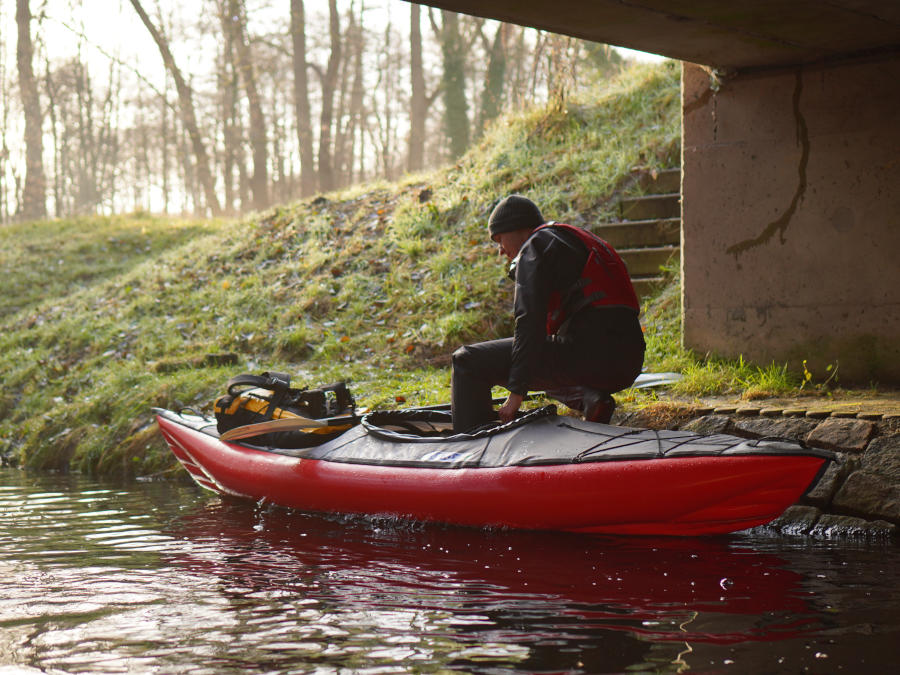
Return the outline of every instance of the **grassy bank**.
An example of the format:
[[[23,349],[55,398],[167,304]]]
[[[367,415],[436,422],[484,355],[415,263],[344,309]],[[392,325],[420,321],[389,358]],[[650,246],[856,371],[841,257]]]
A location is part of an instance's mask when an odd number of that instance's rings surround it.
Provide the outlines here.
[[[273,369],[292,373],[301,385],[348,380],[360,404],[372,408],[440,402],[449,400],[449,355],[459,344],[511,334],[511,287],[486,233],[485,221],[497,196],[521,191],[540,204],[548,218],[584,225],[612,218],[616,197],[637,189],[633,172],[677,165],[679,148],[679,85],[676,65],[634,67],[604,89],[586,92],[563,109],[537,109],[501,119],[473,150],[452,167],[392,184],[375,185],[286,205],[233,222],[166,219],[145,215],[32,223],[0,229],[0,267],[7,290],[0,302],[3,329],[0,338],[0,452],[30,467],[144,475],[169,470],[173,463],[151,421],[150,407],[207,409],[232,374]],[[649,369],[687,371],[684,394],[708,380],[710,387],[752,387],[762,370],[699,359],[679,347],[677,278],[646,309]],[[794,386],[785,374],[779,386]]]

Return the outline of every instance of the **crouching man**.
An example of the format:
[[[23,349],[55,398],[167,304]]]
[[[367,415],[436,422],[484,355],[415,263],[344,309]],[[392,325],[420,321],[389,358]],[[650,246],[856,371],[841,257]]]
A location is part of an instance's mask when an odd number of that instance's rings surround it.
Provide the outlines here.
[[[545,223],[540,210],[532,201],[519,195],[510,195],[499,202],[490,215],[488,226],[491,239],[498,243],[500,252],[511,261],[510,275],[515,281],[514,312],[515,324],[514,337],[463,346],[453,354],[451,402],[454,432],[468,432],[498,417],[503,423],[513,420],[528,390],[542,390],[573,409],[581,410],[585,420],[608,423],[616,406],[611,394],[631,386],[642,369],[645,346],[639,319],[639,303],[623,261],[608,243],[581,228],[552,222]],[[491,388],[498,384],[511,392],[497,413],[493,412]]]

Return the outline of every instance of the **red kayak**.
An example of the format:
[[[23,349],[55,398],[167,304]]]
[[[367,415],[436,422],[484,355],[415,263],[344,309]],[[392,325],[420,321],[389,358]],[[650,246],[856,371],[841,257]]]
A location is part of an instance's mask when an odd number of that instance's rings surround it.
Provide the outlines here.
[[[781,439],[750,440],[726,435],[705,436],[685,431],[659,431],[609,426],[557,415],[550,405],[507,424],[473,434],[449,434],[449,413],[433,411],[401,411],[373,413],[341,435],[309,448],[266,447],[220,440],[215,420],[157,409],[159,426],[172,451],[199,485],[218,493],[306,511],[386,516],[468,526],[642,535],[702,535],[732,532],[770,522],[814,485],[834,454]]]

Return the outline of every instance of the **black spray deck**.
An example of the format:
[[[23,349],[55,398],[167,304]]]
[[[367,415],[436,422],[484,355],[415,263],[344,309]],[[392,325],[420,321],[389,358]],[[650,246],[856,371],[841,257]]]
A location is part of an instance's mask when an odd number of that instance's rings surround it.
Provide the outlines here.
[[[529,413],[506,425],[500,425],[471,434],[449,434],[450,412],[430,410],[413,410],[374,412],[363,417],[362,422],[336,438],[314,447],[294,449],[258,446],[242,441],[240,445],[278,454],[335,462],[393,466],[447,468],[525,466],[668,458],[763,455],[770,456],[814,456],[833,461],[834,453],[782,438],[747,439],[725,434],[706,435],[685,431],[639,429],[585,422],[571,417],[557,415],[553,405]],[[214,420],[167,411],[156,411],[168,419],[218,438]]]

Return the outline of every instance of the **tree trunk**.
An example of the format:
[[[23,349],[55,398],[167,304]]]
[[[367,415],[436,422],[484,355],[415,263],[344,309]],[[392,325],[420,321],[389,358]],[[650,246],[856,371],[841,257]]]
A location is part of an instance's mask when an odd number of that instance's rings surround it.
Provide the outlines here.
[[[162,202],[163,213],[169,213],[170,197],[169,170],[170,160],[169,152],[171,144],[170,143],[172,136],[169,129],[168,116],[169,106],[165,92],[162,98],[160,118],[161,160],[161,167],[162,175],[161,180]],[[162,90],[166,91],[167,87]]]
[[[301,196],[305,197],[314,194],[317,181],[314,164],[314,157],[306,57],[305,16],[303,0],[291,0],[291,30],[293,51],[294,103],[296,113],[298,140],[300,149],[301,175]]]
[[[464,42],[460,31],[459,16],[455,13],[441,10],[442,23],[440,36],[443,60],[442,89],[445,106],[445,128],[449,141],[451,159],[455,159],[462,155],[469,147],[469,130],[468,107],[465,86],[465,76],[466,56]]]
[[[267,127],[262,107],[256,76],[256,71],[251,52],[246,29],[246,21],[244,8],[241,0],[229,0],[226,5],[227,13],[222,18],[226,31],[232,33],[238,62],[238,68],[247,96],[247,101],[250,114],[250,123],[249,136],[253,161],[253,174],[250,179],[250,185],[254,209],[263,209],[269,205],[268,190],[268,168]]]
[[[199,131],[190,88],[185,81],[175,62],[165,37],[158,31],[141,5],[139,0],[130,0],[132,5],[155,41],[161,54],[166,68],[173,77],[178,95],[182,119],[190,138],[191,144],[197,163],[197,176],[203,190],[207,205],[216,216],[221,215],[221,208],[216,194],[205,147]]]
[[[289,117],[289,109],[277,91],[272,101],[271,114],[271,155],[272,171],[270,201],[274,203],[283,203],[290,200],[291,175],[289,162],[286,157],[285,149],[287,137],[287,121]]]
[[[521,27],[512,28],[516,33],[515,39],[511,41],[511,55],[507,77],[508,81],[507,91],[509,100],[508,104],[513,108],[519,108],[526,104],[525,89],[526,91],[527,70],[526,65],[528,50],[525,43],[526,29]]]
[[[382,113],[376,118],[379,123],[380,133],[380,148],[382,175],[388,180],[394,180],[395,176],[394,167],[397,123],[396,119],[397,107],[394,102],[399,99],[398,90],[400,86],[398,71],[392,56],[392,26],[388,21],[382,42],[381,67],[381,84],[379,88],[384,92]]]
[[[53,144],[53,158],[52,173],[54,177],[52,190],[53,194],[54,212],[56,218],[62,217],[62,178],[63,174],[61,160],[61,146],[60,135],[56,115],[56,94],[57,88],[53,81],[49,59],[46,63],[45,85],[48,103],[47,110],[50,122],[51,135]],[[2,176],[2,165],[0,165],[0,176]]]
[[[413,172],[423,169],[424,163],[425,128],[427,109],[422,50],[422,39],[420,23],[420,6],[416,3],[410,3],[410,73],[411,77],[410,120],[410,128],[407,167],[408,171]]]
[[[234,63],[234,40],[230,31],[225,31],[222,49],[222,60],[219,76],[219,85],[221,112],[223,149],[222,156],[222,174],[224,185],[224,211],[229,214],[234,213],[238,193],[236,189],[236,165],[241,141],[237,110],[238,90],[238,77]]]
[[[7,165],[10,153],[7,142],[7,131],[9,127],[9,105],[4,105],[2,111],[2,119],[0,119],[0,224],[6,223],[9,216],[7,177]],[[0,94],[3,98],[4,102],[8,100],[7,80],[4,76],[5,72],[2,53],[0,56]],[[0,42],[0,50],[5,46]]]
[[[531,87],[530,98],[533,102],[537,97],[537,92],[539,77],[541,70],[541,65],[543,57],[543,53],[547,40],[545,32],[538,30],[536,34],[536,41],[532,56]]]
[[[491,47],[486,78],[482,95],[478,126],[479,135],[483,133],[488,124],[499,116],[503,104],[504,88],[506,77],[506,43],[509,25],[502,22],[498,27]]]
[[[101,115],[95,138],[96,143],[94,180],[97,199],[96,206],[102,208],[104,201],[112,207],[115,203],[117,189],[116,178],[118,167],[122,164],[120,156],[121,144],[120,126],[118,122],[118,112],[120,108],[119,94],[122,90],[121,83],[115,62],[110,62],[109,80],[101,110]]]
[[[7,165],[9,158],[9,150],[7,140],[7,134],[9,127],[9,110],[10,88],[11,84],[6,76],[6,65],[5,60],[6,48],[2,32],[0,32],[0,97],[2,116],[0,120],[0,225],[6,223],[9,217],[7,185]]]
[[[362,12],[357,27],[356,34],[353,73],[353,81],[350,100],[349,146],[347,163],[348,182],[352,183],[359,180],[361,176],[358,174],[354,175],[354,163],[356,156],[356,138],[361,135],[362,120],[364,113],[364,86],[363,55],[365,47],[365,40],[362,23]]]
[[[322,87],[322,108],[320,122],[319,153],[319,186],[321,191],[326,192],[336,189],[332,149],[332,131],[334,111],[334,99],[342,53],[339,17],[336,0],[329,0],[330,20],[330,32],[331,50]]]
[[[26,170],[20,216],[27,221],[46,217],[46,183],[43,166],[42,119],[39,96],[32,65],[33,47],[30,31],[31,14],[28,0],[17,0],[16,18],[18,30],[17,59],[18,74],[25,121]]]
[[[352,82],[350,70],[353,64],[356,47],[356,27],[353,13],[353,5],[351,4],[347,25],[342,46],[343,57],[339,68],[338,83],[336,89],[337,95],[337,104],[334,115],[334,132],[332,156],[335,187],[342,187],[349,184],[349,173],[346,166],[346,146],[348,133],[352,126],[352,112],[348,112],[350,93]]]
[[[90,208],[94,202],[94,193],[90,176],[90,168],[93,164],[93,155],[94,151],[92,135],[93,127],[93,94],[84,64],[79,60],[76,64],[74,86],[76,98],[77,138],[78,153],[75,157],[77,164],[77,173],[75,177],[77,188],[75,198],[75,212],[80,215],[85,215],[90,212]]]

